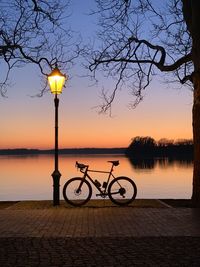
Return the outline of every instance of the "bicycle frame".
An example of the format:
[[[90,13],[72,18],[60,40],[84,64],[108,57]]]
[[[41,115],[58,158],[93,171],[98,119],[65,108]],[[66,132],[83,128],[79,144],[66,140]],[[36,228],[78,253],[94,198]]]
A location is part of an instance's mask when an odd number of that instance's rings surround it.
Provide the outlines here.
[[[134,182],[129,177],[123,176],[115,177],[113,174],[114,167],[119,165],[119,161],[107,161],[112,164],[110,171],[99,170],[89,169],[89,165],[82,164],[76,161],[76,166],[78,170],[83,174],[82,177],[74,177],[68,180],[65,184],[63,188],[63,195],[66,202],[74,206],[81,206],[87,203],[91,199],[92,195],[93,187],[92,189],[92,184],[97,188],[97,192],[96,196],[100,196],[104,198],[108,196],[113,203],[121,206],[130,204],[135,198],[137,193],[137,188]],[[108,174],[107,181],[104,181],[102,185],[99,181],[90,176],[89,172],[94,173]]]
[[[88,169],[88,165],[84,171],[80,169],[80,172],[84,174],[82,180],[82,181],[86,180],[87,177],[91,183],[95,186],[100,193],[101,194],[96,194],[96,196],[106,196],[108,195],[107,190],[110,180],[112,177],[114,180],[115,176],[112,174],[113,170],[113,166],[112,164],[110,171],[104,171],[94,170]],[[96,185],[95,181],[92,178],[88,173],[88,172],[99,173],[104,173],[108,174],[108,177],[106,182],[106,186],[102,189]],[[80,186],[81,188],[82,184],[81,182]]]

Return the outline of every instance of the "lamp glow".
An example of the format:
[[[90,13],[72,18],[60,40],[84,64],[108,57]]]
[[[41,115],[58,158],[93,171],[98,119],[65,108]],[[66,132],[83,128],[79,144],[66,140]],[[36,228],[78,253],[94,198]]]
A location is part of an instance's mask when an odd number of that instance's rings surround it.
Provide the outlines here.
[[[60,72],[60,70],[56,67],[48,76],[48,80],[51,91],[51,93],[56,94],[60,94],[62,93],[62,89],[64,85],[66,78],[66,76]]]

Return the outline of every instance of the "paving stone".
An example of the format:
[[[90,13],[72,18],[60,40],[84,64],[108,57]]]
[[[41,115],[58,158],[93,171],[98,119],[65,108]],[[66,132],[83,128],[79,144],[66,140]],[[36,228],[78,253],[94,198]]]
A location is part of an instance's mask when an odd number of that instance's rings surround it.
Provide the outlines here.
[[[93,208],[54,209],[22,210],[8,210],[6,209],[0,210],[0,237],[113,237],[124,237],[157,236],[200,236],[200,209],[182,208],[169,208],[165,209],[155,208],[147,208],[143,209],[130,207],[114,207],[116,208],[107,207],[103,208]]]
[[[54,266],[58,267],[65,266],[72,266],[76,267],[81,266],[121,266],[167,266],[199,266],[200,262],[200,256],[199,258],[200,249],[199,245],[200,239],[199,237],[132,237],[119,238],[114,237],[110,238],[40,238],[0,238],[0,266]],[[49,249],[44,248],[44,242],[50,244]],[[34,247],[30,247],[32,243],[34,243]]]
[[[148,208],[131,207],[121,207],[105,206],[96,208],[93,206],[83,208],[50,207],[46,204],[41,206],[38,202],[35,209],[32,202],[30,208],[19,208],[18,203],[0,210],[0,266],[5,267],[15,266],[16,267],[48,266],[55,267],[68,266],[72,267],[113,266],[118,267],[129,266],[167,266],[200,266],[200,210],[189,208],[152,207]]]

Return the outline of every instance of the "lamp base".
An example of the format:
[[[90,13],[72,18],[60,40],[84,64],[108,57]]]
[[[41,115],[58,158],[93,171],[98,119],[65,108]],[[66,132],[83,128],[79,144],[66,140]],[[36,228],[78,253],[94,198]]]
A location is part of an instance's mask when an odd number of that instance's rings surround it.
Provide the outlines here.
[[[60,174],[59,170],[54,170],[54,171],[51,176],[53,177],[53,204],[54,206],[59,205],[60,205],[60,182],[61,172]]]

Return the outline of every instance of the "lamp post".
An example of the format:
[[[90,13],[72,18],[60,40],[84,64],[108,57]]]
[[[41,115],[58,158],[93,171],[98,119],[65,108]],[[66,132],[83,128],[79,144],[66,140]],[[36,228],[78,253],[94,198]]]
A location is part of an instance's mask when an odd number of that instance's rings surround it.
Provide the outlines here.
[[[61,73],[57,66],[56,66],[54,70],[48,75],[48,80],[51,91],[55,96],[54,98],[55,114],[55,140],[54,159],[54,170],[52,174],[53,182],[53,205],[55,206],[60,204],[60,181],[61,173],[59,172],[58,163],[58,114],[59,100],[58,95],[62,93],[62,89],[64,85],[66,79],[65,75]]]

